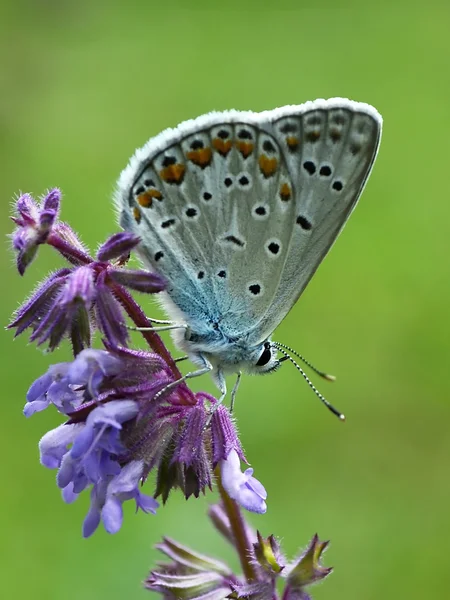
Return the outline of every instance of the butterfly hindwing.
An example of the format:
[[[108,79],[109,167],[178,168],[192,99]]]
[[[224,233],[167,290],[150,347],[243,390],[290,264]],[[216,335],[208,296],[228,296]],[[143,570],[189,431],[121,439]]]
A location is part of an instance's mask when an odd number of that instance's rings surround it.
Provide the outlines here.
[[[332,100],[307,103],[306,107],[288,107],[274,111],[274,122],[275,135],[283,152],[294,187],[295,215],[289,251],[277,292],[268,311],[262,316],[250,337],[257,344],[271,334],[296,301],[336,239],[358,201],[375,159],[381,135],[381,118],[372,106],[348,101]]]

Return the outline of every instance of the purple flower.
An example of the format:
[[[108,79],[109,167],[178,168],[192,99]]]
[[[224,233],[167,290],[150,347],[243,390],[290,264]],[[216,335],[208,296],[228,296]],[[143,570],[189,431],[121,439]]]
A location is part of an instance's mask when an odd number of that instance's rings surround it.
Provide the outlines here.
[[[115,476],[108,481],[102,481],[94,486],[91,493],[91,505],[83,525],[83,534],[85,538],[93,534],[102,519],[106,531],[111,534],[118,532],[122,526],[123,516],[122,503],[127,500],[134,499],[136,504],[136,510],[140,509],[144,512],[155,514],[159,504],[154,498],[142,494],[139,490],[139,485],[142,475],[143,466],[142,461],[133,461],[127,465]]]
[[[66,502],[73,502],[84,489],[91,488],[91,505],[83,527],[84,535],[92,535],[101,520],[109,533],[117,532],[122,523],[122,503],[132,498],[143,512],[154,512],[158,504],[154,498],[161,497],[164,504],[173,489],[180,488],[186,498],[203,494],[212,487],[214,470],[220,465],[224,475],[224,483],[236,501],[250,510],[264,513],[266,493],[263,487],[252,475],[251,468],[241,474],[238,461],[246,461],[231,417],[225,406],[218,406],[215,398],[203,392],[193,393],[183,380],[173,360],[155,331],[144,331],[143,336],[154,352],[129,349],[125,317],[129,317],[135,325],[148,328],[151,324],[128,290],[153,294],[164,289],[165,282],[159,274],[125,268],[131,251],[139,244],[140,239],[129,233],[116,233],[100,246],[95,257],[91,257],[71,228],[58,220],[60,192],[52,191],[39,206],[28,194],[18,199],[14,244],[23,273],[38,245],[44,243],[56,249],[70,265],[51,274],[34,292],[31,298],[18,309],[9,328],[16,328],[16,336],[30,328],[31,339],[54,350],[65,337],[71,341],[75,358],[70,362],[54,364],[29,387],[24,413],[28,417],[52,405],[65,417],[66,423],[45,434],[39,444],[41,463],[48,468],[57,469],[57,483]],[[142,494],[139,489],[152,471],[157,475],[153,497]],[[102,333],[103,350],[90,348],[93,334],[98,328]]]
[[[28,194],[24,194],[18,198],[16,204],[17,216],[11,217],[17,227],[12,237],[13,247],[17,254],[17,267],[20,274],[23,275],[26,269],[36,255],[38,246],[45,243],[57,218],[59,209],[61,195],[59,189],[53,189],[45,196],[39,204]]]
[[[120,372],[124,368],[121,359],[103,350],[86,349],[79,354],[72,363],[62,363],[51,366],[47,372],[33,383],[27,394],[27,402],[24,408],[24,413],[27,417],[46,408],[50,404],[54,404],[59,411],[67,415],[71,414],[84,403],[91,401],[99,394],[101,384]]]
[[[121,459],[127,452],[121,441],[120,436],[123,424],[135,418],[138,412],[138,405],[133,401],[117,400],[98,406],[91,411],[84,423],[70,423],[63,425],[48,433],[40,440],[41,463],[50,468],[59,468],[57,479],[58,486],[63,489],[63,497],[66,502],[72,502],[82,490],[92,484],[91,505],[83,527],[83,532],[86,537],[94,532],[102,519],[108,533],[116,533],[120,528],[123,520],[122,503],[127,500],[134,499],[137,507],[146,512],[155,513],[158,504],[153,498],[140,493],[139,486],[143,471],[143,461],[131,461],[123,466]]]
[[[122,501],[134,498],[138,506],[146,512],[153,510],[156,502],[138,494],[138,481],[144,481],[152,470],[157,472],[155,495],[166,502],[172,489],[180,487],[186,498],[199,495],[212,486],[212,471],[218,463],[245,460],[234,426],[226,408],[222,405],[214,412],[210,426],[206,427],[211,409],[217,401],[210,395],[203,393],[193,394],[184,383],[172,389],[169,394],[161,393],[174,377],[164,360],[157,354],[125,348],[112,348],[108,350],[84,349],[72,362],[55,364],[29,388],[24,413],[29,416],[46,408],[51,404],[70,419],[67,423],[46,434],[40,442],[41,463],[45,466],[58,469],[57,482],[66,501],[71,502],[86,488],[92,485],[91,508],[84,527],[85,534],[92,533],[102,519],[108,531],[113,532],[122,519]],[[254,478],[242,475],[239,470],[231,478],[235,485],[244,487],[236,497],[239,502],[254,493],[258,483]],[[136,470],[127,467],[139,464],[139,477]],[[249,485],[242,484],[243,477]],[[134,478],[130,484],[130,472]]]
[[[146,293],[160,292],[164,287],[164,281],[160,275],[144,271],[130,271],[123,268],[124,254],[136,246],[138,239],[130,234],[115,234],[100,249],[96,260],[92,259],[79,244],[75,234],[65,225],[62,229],[58,223],[52,238],[52,243],[75,267],[68,269],[62,269],[50,275],[33,294],[16,312],[13,320],[8,327],[16,328],[16,336],[28,328],[32,329],[31,341],[36,341],[39,345],[48,342],[50,350],[57,348],[63,338],[67,337],[71,340],[76,354],[90,345],[93,332],[97,327],[103,333],[110,345],[126,345],[128,338],[123,305],[131,300],[126,288]],[[119,260],[117,265],[105,261],[105,258]],[[59,237],[61,230],[64,235]]]
[[[238,453],[233,449],[224,460],[221,461],[221,470],[222,484],[228,495],[244,508],[252,512],[261,513],[265,513],[267,509],[266,501],[267,495],[266,490],[257,479],[253,477],[253,468],[248,468],[243,474],[240,469],[240,462]]]
[[[128,259],[132,250],[139,244],[140,240],[137,236],[124,232],[120,232],[113,235],[104,243],[100,247],[97,252],[97,259],[102,262],[109,262],[116,259],[120,261],[120,263],[125,263]]]

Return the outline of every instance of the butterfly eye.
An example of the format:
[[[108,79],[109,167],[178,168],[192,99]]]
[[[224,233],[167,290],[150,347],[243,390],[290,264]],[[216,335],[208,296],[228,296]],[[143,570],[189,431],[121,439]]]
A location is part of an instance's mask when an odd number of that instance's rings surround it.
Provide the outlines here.
[[[264,343],[264,349],[256,364],[256,366],[264,366],[271,360],[272,356],[271,350],[271,346],[269,342]]]

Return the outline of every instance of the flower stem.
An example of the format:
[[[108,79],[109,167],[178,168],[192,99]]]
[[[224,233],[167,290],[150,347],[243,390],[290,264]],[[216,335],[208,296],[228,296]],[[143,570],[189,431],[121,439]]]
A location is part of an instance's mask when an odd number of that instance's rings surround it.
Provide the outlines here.
[[[216,471],[218,486],[225,512],[229,520],[232,533],[234,538],[235,548],[238,554],[243,572],[248,582],[257,580],[257,574],[254,566],[252,562],[253,552],[253,548],[250,540],[247,534],[247,528],[240,509],[237,503],[229,497],[222,484],[221,477],[220,468],[217,466]]]
[[[129,316],[138,328],[141,327],[145,328],[152,327],[151,320],[148,319],[140,307],[122,286],[114,285],[111,288]],[[167,350],[160,337],[156,332],[148,331],[141,331],[142,335],[152,349],[154,351],[162,357],[169,366],[175,379],[181,378],[181,374],[168,350]]]

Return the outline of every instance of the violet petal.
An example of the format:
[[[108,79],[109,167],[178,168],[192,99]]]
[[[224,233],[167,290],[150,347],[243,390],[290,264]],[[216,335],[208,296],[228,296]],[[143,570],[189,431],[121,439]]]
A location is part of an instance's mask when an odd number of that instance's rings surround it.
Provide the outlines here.
[[[140,242],[140,238],[130,233],[124,232],[120,232],[113,235],[105,242],[101,245],[97,253],[97,260],[104,262],[108,262],[114,259],[120,258],[130,253]]]

